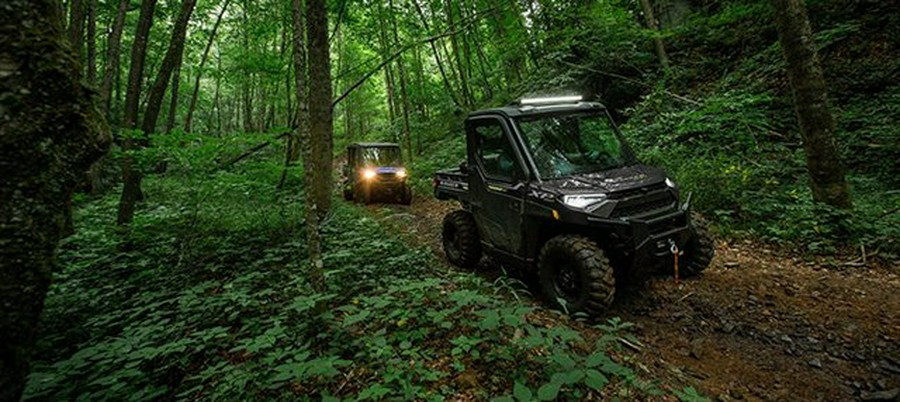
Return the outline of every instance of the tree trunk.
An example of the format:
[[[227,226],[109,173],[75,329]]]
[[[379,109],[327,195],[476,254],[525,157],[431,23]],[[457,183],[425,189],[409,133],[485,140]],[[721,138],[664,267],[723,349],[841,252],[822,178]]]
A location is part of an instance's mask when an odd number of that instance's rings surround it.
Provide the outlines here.
[[[413,153],[410,129],[409,108],[409,103],[406,78],[406,70],[404,64],[404,60],[401,54],[397,59],[398,73],[400,81],[400,92],[403,122],[403,127],[404,139],[406,143],[406,148],[408,157],[407,161],[411,162],[413,158]],[[389,4],[393,37],[396,46],[400,46],[400,43],[394,7],[393,0],[389,0]]]
[[[471,107],[473,104],[469,88],[469,85],[463,60],[460,53],[458,42],[455,35],[450,36],[451,49],[457,65],[463,102],[466,106]],[[447,15],[448,26],[450,31],[455,31],[455,23],[453,15],[453,5],[451,0],[445,0],[445,11]]]
[[[192,119],[198,98],[200,81],[204,67],[208,59],[209,53],[214,41],[223,16],[231,0],[225,0],[214,24],[202,56],[200,64],[195,75],[195,78],[192,95],[185,120],[184,128],[185,132],[192,132]]]
[[[848,209],[853,208],[843,166],[836,146],[835,135],[835,124],[829,109],[826,86],[822,70],[812,40],[812,35],[805,6],[802,0],[771,0],[775,10],[775,17],[784,56],[788,66],[788,74],[794,94],[795,106],[802,134],[807,165],[811,179],[811,187],[814,199],[837,208]]]
[[[123,119],[123,128],[130,130],[137,129],[137,122],[138,112],[148,37],[153,21],[153,16],[156,0],[142,0],[139,19],[131,54],[131,64],[126,94],[125,109]],[[122,160],[123,190],[119,203],[117,223],[121,225],[129,223],[133,216],[135,203],[142,198],[139,185],[141,171],[135,168],[133,159],[127,156]],[[122,143],[126,152],[134,148],[134,141],[129,134]]]
[[[69,27],[69,39],[71,46],[76,58],[76,62],[81,66],[82,57],[81,53],[83,48],[85,17],[85,5],[83,0],[71,0],[70,4]]]
[[[669,59],[662,40],[657,34],[659,30],[657,22],[654,16],[652,5],[649,0],[640,0],[648,27],[655,32],[653,40],[658,58],[664,70],[667,71],[670,69]]]
[[[96,28],[97,0],[89,0],[88,11],[87,56],[87,73],[86,75],[88,84],[92,87],[95,87],[96,83]]]
[[[113,84],[114,78],[119,77],[120,47],[126,13],[131,0],[121,0],[118,6],[114,23],[111,32],[108,37],[107,43],[106,62],[103,80],[100,91],[101,101],[101,106],[103,115],[109,118],[110,114]]]
[[[462,107],[462,106],[455,93],[447,76],[435,41],[431,41],[430,45],[444,85],[454,104],[458,107]],[[422,10],[418,0],[411,0],[414,5],[426,31],[430,31],[427,19]]]
[[[329,176],[317,169],[313,147],[315,142],[311,135],[309,100],[310,89],[307,78],[308,64],[304,25],[304,11],[302,0],[292,0],[292,9],[293,35],[292,39],[293,49],[293,61],[295,73],[295,86],[297,109],[297,127],[295,136],[293,140],[297,142],[301,141],[305,142],[303,159],[306,207],[305,208],[305,222],[307,230],[307,248],[310,261],[309,280],[315,292],[325,292],[324,265],[321,250],[321,242],[319,226],[319,218],[315,190],[319,177]],[[307,13],[311,12],[313,7],[318,5],[309,4]],[[327,36],[327,22],[324,27]],[[307,24],[314,22],[311,17]],[[318,0],[307,0],[311,3]]]
[[[155,130],[162,105],[162,101],[176,65],[182,55],[187,28],[196,0],[184,0],[173,30],[170,42],[159,71],[152,85],[147,99],[147,103],[141,128],[143,132],[142,140],[131,142],[126,142],[125,150],[149,146],[149,137]],[[123,167],[123,192],[119,207],[119,224],[125,224],[130,223],[134,212],[134,204],[142,198],[141,184],[143,175],[139,168],[135,169],[127,156],[124,160],[128,161],[129,169],[127,177]]]
[[[55,264],[55,253],[64,223],[71,212],[71,201],[74,187],[81,179],[81,174],[109,148],[109,134],[105,124],[91,103],[90,90],[79,83],[79,67],[65,43],[63,17],[58,2],[45,0],[5,0],[0,18],[0,74],[0,135],[3,145],[0,149],[0,184],[0,314],[0,401],[19,401],[25,386],[40,316]]]
[[[183,53],[178,56],[175,68],[172,74],[170,97],[170,101],[164,133],[170,133],[174,127],[176,116],[179,95],[180,81],[180,77],[182,65]]]
[[[316,207],[319,218],[323,219],[328,213],[330,209],[333,180],[332,175],[333,139],[333,125],[332,85],[330,69],[330,59],[328,31],[328,21],[325,0],[307,0],[307,29],[309,64],[309,104],[311,148],[316,169],[320,173],[316,175],[317,182],[313,189],[316,200]]]

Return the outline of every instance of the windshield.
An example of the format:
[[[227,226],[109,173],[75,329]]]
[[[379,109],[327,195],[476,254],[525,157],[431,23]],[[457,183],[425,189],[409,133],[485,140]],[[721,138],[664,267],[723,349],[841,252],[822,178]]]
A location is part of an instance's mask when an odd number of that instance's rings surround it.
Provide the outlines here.
[[[402,159],[400,149],[395,147],[373,147],[371,148],[361,148],[359,154],[363,165],[367,166],[390,167],[402,166]]]
[[[519,117],[517,121],[541,177],[547,179],[563,177],[578,174],[606,170],[625,166],[633,159],[626,145],[618,136],[607,114],[588,114],[547,115]]]

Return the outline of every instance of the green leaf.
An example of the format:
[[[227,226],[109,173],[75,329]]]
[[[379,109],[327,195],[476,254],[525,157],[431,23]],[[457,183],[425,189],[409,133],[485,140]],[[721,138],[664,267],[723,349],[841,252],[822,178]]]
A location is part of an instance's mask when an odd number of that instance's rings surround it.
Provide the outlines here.
[[[533,400],[533,394],[530,388],[517,381],[514,386],[513,393],[516,399],[521,402],[527,402]]]
[[[562,384],[556,380],[552,380],[552,381],[540,387],[538,391],[538,398],[542,401],[548,401],[556,399]]]
[[[572,357],[565,353],[557,353],[551,356],[551,360],[565,370],[571,370],[575,367],[576,363],[572,358]]]
[[[599,365],[611,362],[611,359],[602,351],[596,351],[587,358],[585,362],[585,366],[590,368],[595,367]]]
[[[593,369],[589,369],[585,371],[585,376],[584,381],[586,385],[598,391],[603,389],[609,382],[608,378],[598,371]]]

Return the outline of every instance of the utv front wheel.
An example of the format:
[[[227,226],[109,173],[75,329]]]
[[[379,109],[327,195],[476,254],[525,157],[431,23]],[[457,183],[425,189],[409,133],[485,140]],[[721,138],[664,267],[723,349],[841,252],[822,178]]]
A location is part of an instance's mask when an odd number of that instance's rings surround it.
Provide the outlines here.
[[[477,265],[481,258],[482,253],[479,235],[475,221],[471,214],[465,211],[455,211],[445,216],[443,222],[442,235],[443,249],[449,261],[455,265],[466,268],[471,268]]]
[[[706,225],[706,221],[697,213],[692,213],[691,217],[692,229],[692,236],[685,248],[685,264],[682,272],[685,277],[693,276],[697,275],[709,266],[715,254],[715,248],[714,243]]]
[[[354,198],[353,193],[350,187],[344,187],[343,190],[343,198],[347,201],[353,201]]]
[[[581,312],[594,316],[601,313],[610,306],[614,298],[615,288],[614,270],[604,252],[596,243],[585,237],[576,235],[560,235],[549,240],[542,249],[539,259],[538,267],[541,286],[545,296],[551,304],[571,314]]]
[[[400,195],[400,204],[405,205],[410,205],[412,201],[412,192],[410,188],[408,187],[404,187]]]

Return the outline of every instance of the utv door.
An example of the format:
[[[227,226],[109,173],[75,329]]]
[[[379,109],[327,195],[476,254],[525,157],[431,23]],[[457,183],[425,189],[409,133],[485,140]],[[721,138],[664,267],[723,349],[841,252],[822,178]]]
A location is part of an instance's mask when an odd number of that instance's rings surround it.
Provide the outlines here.
[[[510,128],[504,120],[496,117],[484,116],[469,119],[466,124],[470,162],[469,189],[472,196],[471,209],[480,229],[482,239],[490,246],[514,256],[520,255],[522,240],[521,228],[524,196],[525,192],[523,163],[510,134]]]

